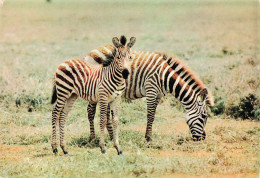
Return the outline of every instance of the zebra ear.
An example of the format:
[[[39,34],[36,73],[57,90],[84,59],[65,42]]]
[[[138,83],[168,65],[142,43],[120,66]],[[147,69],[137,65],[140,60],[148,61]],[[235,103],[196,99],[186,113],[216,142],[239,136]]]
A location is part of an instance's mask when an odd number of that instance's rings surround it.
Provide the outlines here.
[[[130,40],[130,41],[127,45],[128,48],[130,48],[135,44],[136,40],[136,38],[135,37],[131,37]]]
[[[117,48],[121,47],[121,45],[118,38],[117,37],[113,37],[115,38],[112,38],[112,41],[115,47]]]
[[[205,101],[208,95],[208,91],[207,88],[206,88],[202,89],[202,90],[200,94],[202,101]]]

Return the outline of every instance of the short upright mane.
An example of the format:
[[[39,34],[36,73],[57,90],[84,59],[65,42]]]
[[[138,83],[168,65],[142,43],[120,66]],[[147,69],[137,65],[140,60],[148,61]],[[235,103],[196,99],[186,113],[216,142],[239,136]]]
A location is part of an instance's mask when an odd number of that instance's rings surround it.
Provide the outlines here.
[[[84,59],[86,60],[86,62],[98,65],[98,64],[100,65],[107,66],[111,64],[111,63],[114,59],[116,52],[116,48],[111,44],[105,46],[97,49],[93,50],[90,52],[88,54]]]
[[[183,63],[180,59],[176,58],[168,57],[170,58],[166,59],[167,63],[171,66],[171,68],[175,70],[179,76],[183,71],[183,75],[181,77],[186,83],[190,78],[192,79],[189,83],[190,86],[190,83],[196,83],[196,86],[199,86],[200,91],[201,91],[205,88],[206,88],[205,86],[199,78],[190,70],[188,66]],[[208,105],[213,106],[214,104],[213,98],[211,93],[208,89],[208,96],[206,101]]]

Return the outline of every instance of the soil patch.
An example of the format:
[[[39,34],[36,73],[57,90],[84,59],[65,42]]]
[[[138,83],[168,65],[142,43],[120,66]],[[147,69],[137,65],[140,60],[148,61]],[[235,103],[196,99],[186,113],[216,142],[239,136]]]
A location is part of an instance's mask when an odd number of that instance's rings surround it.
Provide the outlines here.
[[[25,146],[9,145],[0,145],[0,160],[3,161],[3,160],[8,161],[18,161],[24,158],[25,150],[29,149]]]

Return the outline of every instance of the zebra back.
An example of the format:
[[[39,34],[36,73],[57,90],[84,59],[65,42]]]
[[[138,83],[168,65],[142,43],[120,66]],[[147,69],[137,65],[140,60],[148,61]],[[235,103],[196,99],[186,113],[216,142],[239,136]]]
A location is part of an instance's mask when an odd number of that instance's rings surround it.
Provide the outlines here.
[[[132,51],[133,55],[134,55],[134,59],[131,65],[130,75],[127,81],[127,88],[124,96],[129,99],[136,99],[145,96],[144,92],[138,90],[144,86],[145,80],[149,75],[153,75],[156,70],[159,70],[161,77],[172,77],[170,76],[162,76],[169,74],[164,70],[169,70],[170,67],[174,72],[176,76],[180,76],[180,83],[182,87],[186,83],[187,88],[192,85],[192,89],[201,92],[205,87],[201,80],[190,70],[188,66],[184,64],[181,60],[176,57],[168,56],[167,54],[159,52],[150,52],[136,51]],[[114,45],[110,44],[103,47],[93,50],[84,58],[87,62],[95,65],[99,65],[106,66],[110,64],[114,58],[115,53],[115,49]],[[213,106],[214,104],[212,95],[209,91],[209,93],[206,101],[208,105]],[[167,90],[167,84],[162,84],[161,88]],[[165,82],[170,81],[169,79],[161,79],[166,81]]]
[[[113,60],[115,56],[116,52],[116,48],[111,44],[109,44],[102,47],[97,48],[99,49],[95,49],[89,52],[85,58],[84,56],[84,58],[87,63],[90,63],[96,65],[108,66]]]
[[[133,51],[134,59],[131,65],[130,75],[127,81],[126,91],[124,95],[127,99],[135,99],[147,96],[144,87],[145,84],[152,76],[157,75],[157,81],[154,81],[153,86],[161,89],[161,92],[166,93],[174,93],[178,92],[178,96],[176,98],[180,99],[181,93],[181,88],[183,95],[191,88],[189,92],[192,93],[191,90],[199,93],[205,88],[206,88],[199,78],[179,59],[175,57],[168,57],[165,53],[155,52],[143,52]],[[210,92],[209,93],[206,101],[208,105],[212,106],[214,105],[213,98]]]
[[[199,92],[199,93],[205,88],[206,88],[202,81],[197,77],[193,71],[178,58],[168,57],[169,58],[165,59],[171,68],[171,69],[175,71],[177,75],[179,75],[181,79],[183,84],[186,83],[187,83],[187,87],[190,87],[192,84],[192,90],[198,90]],[[206,99],[207,105],[212,106],[214,105],[213,97],[210,91],[208,89],[208,95]]]

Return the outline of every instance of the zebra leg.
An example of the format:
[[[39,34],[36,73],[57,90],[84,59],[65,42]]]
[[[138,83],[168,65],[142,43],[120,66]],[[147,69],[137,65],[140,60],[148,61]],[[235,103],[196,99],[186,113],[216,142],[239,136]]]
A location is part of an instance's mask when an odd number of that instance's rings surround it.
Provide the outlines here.
[[[74,103],[78,97],[78,96],[74,94],[74,95],[71,96],[67,101],[66,105],[65,105],[63,110],[61,112],[59,120],[60,134],[60,145],[64,153],[64,154],[68,154],[68,151],[66,149],[66,145],[64,141],[64,127],[66,122],[66,118]]]
[[[118,139],[118,107],[120,102],[120,98],[117,99],[111,103],[111,111],[113,126],[113,138],[114,146],[116,149],[118,153],[118,155],[122,154],[122,150],[121,152]]]
[[[63,112],[65,111],[61,111],[60,117],[59,120],[60,134],[60,145],[64,153],[64,154],[68,154],[68,153],[65,148],[64,139],[64,126],[66,121],[66,117],[67,115]]]
[[[160,100],[160,98],[148,97],[147,98],[147,124],[145,137],[147,141],[148,142],[152,141],[152,125],[154,120],[156,109]]]
[[[104,130],[106,125],[107,119],[107,111],[108,103],[105,101],[100,101],[100,140],[99,144],[101,149],[101,151],[103,154],[107,151],[105,149],[104,134]]]
[[[52,112],[52,138],[51,143],[52,149],[54,154],[57,154],[58,152],[57,148],[57,144],[56,131],[57,121],[59,118],[59,111],[57,107],[57,105],[56,105]]]
[[[107,115],[107,125],[106,123],[107,130],[109,134],[111,140],[113,140],[113,127],[110,117],[110,107],[108,104]]]
[[[52,138],[51,143],[52,149],[54,154],[57,154],[58,153],[57,146],[56,131],[57,121],[59,120],[60,114],[66,102],[66,98],[65,100],[61,100],[59,97],[57,100],[57,102],[52,112]]]
[[[88,114],[88,118],[90,125],[90,139],[93,140],[95,139],[95,132],[94,123],[94,119],[96,111],[96,108],[97,104],[95,103],[89,103],[88,106],[87,110]]]

